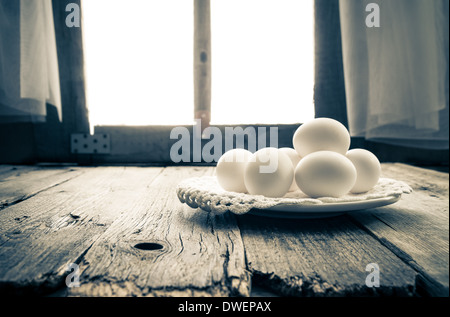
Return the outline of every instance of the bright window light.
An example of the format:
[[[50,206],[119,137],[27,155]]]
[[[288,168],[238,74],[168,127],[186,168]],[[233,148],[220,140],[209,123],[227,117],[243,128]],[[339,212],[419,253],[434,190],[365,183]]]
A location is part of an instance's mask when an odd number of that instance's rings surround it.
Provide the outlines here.
[[[82,3],[84,30],[87,94],[91,125],[144,125],[191,124],[193,120],[193,2],[184,0],[84,0]]]
[[[193,74],[193,0],[84,0],[82,4],[83,16],[87,96],[91,126],[102,125],[173,125],[192,124],[194,103]],[[314,116],[313,99],[313,0],[211,0],[212,72],[212,124],[295,123],[306,121]]]
[[[212,74],[212,96],[211,121],[216,124],[249,123],[299,123],[314,118],[313,95],[314,48],[313,35],[313,0],[211,0]]]

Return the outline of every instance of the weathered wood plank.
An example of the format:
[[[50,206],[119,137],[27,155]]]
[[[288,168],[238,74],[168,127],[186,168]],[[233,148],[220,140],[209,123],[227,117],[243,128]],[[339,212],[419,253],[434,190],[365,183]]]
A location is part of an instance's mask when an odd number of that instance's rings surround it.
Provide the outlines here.
[[[0,165],[0,180],[9,176],[17,173],[18,172],[22,172],[31,170],[35,170],[37,167],[33,165]]]
[[[411,296],[414,292],[415,272],[375,239],[350,221],[347,216],[317,220],[296,220],[274,219],[247,215],[239,218],[239,224],[246,252],[248,267],[253,274],[254,281],[284,296],[367,296],[380,295]],[[380,271],[380,287],[374,288],[366,286],[365,281],[369,273],[365,271],[367,265],[372,263],[378,264]]]
[[[78,262],[93,243],[119,215],[130,210],[149,194],[149,186],[162,169],[158,168],[112,167],[99,167],[97,168],[84,168],[82,175],[67,182],[39,193],[31,198],[2,210],[0,217],[0,293],[44,293],[63,286],[68,264]]]
[[[5,207],[33,196],[42,191],[67,181],[78,176],[83,172],[75,168],[42,168],[23,166],[25,167],[17,166],[4,171],[0,175],[0,210]]]
[[[194,210],[180,203],[175,196],[175,186],[182,178],[212,174],[213,168],[177,167],[164,169],[135,167],[83,168],[77,177],[36,192],[32,197],[3,209],[0,213],[0,293],[46,292],[64,286],[68,263],[80,263],[82,287],[70,289],[69,295],[94,296],[210,296],[249,295],[250,269],[256,282],[283,295],[320,296],[369,295],[411,295],[415,292],[439,296],[448,294],[448,174],[396,164],[384,164],[383,176],[404,180],[416,191],[411,195],[406,195],[396,205],[353,213],[349,216],[320,220],[290,221],[248,216],[236,217],[230,215],[214,216]],[[365,287],[366,267],[370,263],[377,263],[380,268],[380,288]],[[52,170],[24,169],[25,173],[19,177],[9,168],[2,170],[0,177],[13,177],[12,183],[19,183],[25,175]],[[162,250],[141,250],[134,247],[137,243],[154,243],[153,247],[161,244]]]
[[[392,251],[419,272],[417,283],[419,292],[436,296],[449,296],[449,178],[448,174],[401,164],[383,164],[383,176],[406,181],[415,191],[409,195],[404,195],[401,200],[394,205],[362,212],[352,213],[352,217]]]
[[[205,175],[212,175],[213,168],[169,167],[152,183],[147,196],[142,198],[133,208],[124,208],[125,213],[111,225],[107,231],[90,248],[80,265],[81,275],[80,279],[81,287],[70,289],[69,295],[88,296],[212,296],[249,295],[249,276],[246,270],[243,244],[233,215],[212,216],[206,212],[192,209],[179,202],[176,196],[175,187],[183,178]],[[153,250],[144,250],[134,247],[139,243],[147,243],[148,248],[161,247]]]

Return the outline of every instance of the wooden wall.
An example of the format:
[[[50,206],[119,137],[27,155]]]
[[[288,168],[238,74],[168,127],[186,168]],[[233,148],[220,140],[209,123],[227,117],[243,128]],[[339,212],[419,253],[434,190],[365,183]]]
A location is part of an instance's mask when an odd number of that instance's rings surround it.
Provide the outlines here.
[[[106,133],[110,135],[111,143],[111,155],[79,155],[79,160],[84,164],[93,164],[97,163],[106,164],[129,164],[152,165],[171,165],[175,164],[170,160],[170,149],[177,140],[170,140],[170,133],[173,127],[171,126],[153,126],[143,127],[121,126],[101,126],[95,128],[95,133],[101,134]],[[448,170],[449,155],[449,150],[429,150],[410,148],[367,141],[362,138],[352,138],[351,144],[351,148],[365,148],[371,151],[378,157],[381,162],[401,162],[421,166],[432,166],[441,167],[445,170]],[[292,147],[292,137],[299,124],[294,124],[290,125],[278,125],[278,147]],[[275,125],[251,125],[249,126],[236,126],[244,129],[247,127],[253,128],[258,132],[258,128],[262,128],[268,133],[270,128]],[[220,129],[222,136],[222,151],[224,150],[225,126],[216,126]],[[192,131],[192,126],[186,126],[191,136],[191,153],[193,148]],[[199,164],[210,165],[214,165],[214,163],[207,163],[203,161]],[[268,147],[270,141],[268,136],[266,136],[266,143]],[[202,146],[208,143],[208,139],[202,141]],[[187,165],[190,163],[181,163],[178,165]],[[247,141],[243,145],[247,148]]]
[[[335,119],[348,127],[347,118],[345,88],[343,67],[341,39],[339,9],[339,0],[315,0],[314,16],[315,20],[315,72],[314,95],[315,113],[316,117],[327,117]]]
[[[70,153],[70,134],[76,132],[89,133],[89,125],[85,94],[82,28],[70,28],[66,26],[65,20],[68,13],[65,10],[67,3],[74,3],[80,4],[80,0],[53,0],[53,9],[57,47],[62,102],[62,122],[59,121],[55,107],[47,104],[47,119],[45,123],[30,123],[0,124],[0,164],[8,163],[19,164],[29,164],[39,162],[74,162],[77,158]]]

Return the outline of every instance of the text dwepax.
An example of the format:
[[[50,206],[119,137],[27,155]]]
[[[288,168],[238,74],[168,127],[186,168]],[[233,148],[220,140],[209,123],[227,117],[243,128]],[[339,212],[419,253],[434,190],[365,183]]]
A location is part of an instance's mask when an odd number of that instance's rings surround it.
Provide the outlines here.
[[[271,311],[270,306],[270,302],[223,302],[222,309],[222,311]]]

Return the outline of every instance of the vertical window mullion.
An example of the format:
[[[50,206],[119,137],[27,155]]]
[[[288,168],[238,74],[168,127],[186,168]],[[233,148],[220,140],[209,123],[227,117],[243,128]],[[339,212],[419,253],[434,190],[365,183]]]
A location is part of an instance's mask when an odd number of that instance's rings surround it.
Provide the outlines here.
[[[211,31],[210,8],[210,0],[194,0],[194,119],[201,119],[202,129],[203,129],[209,125],[211,116]]]

